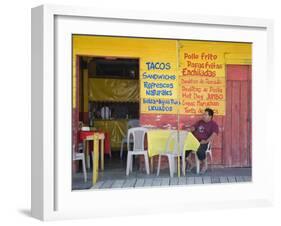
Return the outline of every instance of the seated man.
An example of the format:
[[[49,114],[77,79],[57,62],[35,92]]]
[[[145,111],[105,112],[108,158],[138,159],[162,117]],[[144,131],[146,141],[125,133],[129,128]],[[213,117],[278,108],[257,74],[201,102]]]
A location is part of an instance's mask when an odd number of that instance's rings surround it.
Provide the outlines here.
[[[187,130],[192,132],[195,137],[199,140],[200,144],[200,145],[196,153],[199,160],[203,163],[204,163],[202,168],[201,173],[205,173],[205,172],[207,168],[205,161],[206,157],[206,152],[208,147],[208,143],[212,142],[213,139],[216,133],[217,135],[219,131],[218,126],[216,122],[212,120],[213,118],[214,112],[211,108],[206,108],[203,115],[203,118],[197,122],[192,126],[188,128],[187,129]],[[186,153],[187,159],[189,166],[189,170],[190,170],[196,166],[192,162],[188,157],[191,151],[187,150]]]

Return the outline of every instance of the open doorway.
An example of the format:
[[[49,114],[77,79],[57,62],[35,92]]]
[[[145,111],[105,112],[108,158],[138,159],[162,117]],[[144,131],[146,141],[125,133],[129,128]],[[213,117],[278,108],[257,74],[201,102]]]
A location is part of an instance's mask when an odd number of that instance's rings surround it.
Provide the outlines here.
[[[104,151],[103,162],[104,160],[104,170],[105,174],[110,171],[124,170],[126,160],[125,156],[127,152],[125,150],[122,159],[120,155],[122,149],[126,150],[126,145],[124,142],[131,121],[139,121],[140,110],[139,68],[139,59],[107,56],[79,56],[78,59],[79,97],[79,121],[83,129],[87,128],[91,131],[99,131],[105,134]],[[92,167],[91,160],[93,156],[89,155],[88,160],[87,167]],[[78,182],[73,189],[81,189]],[[81,180],[81,186],[87,186]],[[92,150],[92,144],[90,143],[89,150]]]

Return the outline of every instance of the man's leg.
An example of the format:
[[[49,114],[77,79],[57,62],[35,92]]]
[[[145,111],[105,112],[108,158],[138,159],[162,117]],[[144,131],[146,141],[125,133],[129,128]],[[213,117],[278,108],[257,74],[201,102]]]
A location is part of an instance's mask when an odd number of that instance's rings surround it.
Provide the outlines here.
[[[188,171],[189,171],[196,166],[195,165],[191,160],[190,157],[189,158],[191,152],[193,152],[191,150],[187,150],[186,153],[186,159],[188,164],[187,167]]]
[[[199,160],[203,163],[203,166],[201,170],[201,173],[205,173],[207,168],[206,167],[206,162],[205,164],[206,158],[206,153],[208,146],[208,144],[200,144],[200,145],[197,152],[197,156]]]

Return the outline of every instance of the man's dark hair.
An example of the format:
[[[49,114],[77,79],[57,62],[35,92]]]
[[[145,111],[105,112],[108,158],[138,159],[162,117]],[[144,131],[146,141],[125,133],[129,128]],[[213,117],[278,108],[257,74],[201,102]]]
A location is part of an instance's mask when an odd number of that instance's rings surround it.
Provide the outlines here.
[[[208,115],[212,117],[213,119],[214,111],[212,109],[208,108],[207,109],[206,107],[205,112],[208,112]]]

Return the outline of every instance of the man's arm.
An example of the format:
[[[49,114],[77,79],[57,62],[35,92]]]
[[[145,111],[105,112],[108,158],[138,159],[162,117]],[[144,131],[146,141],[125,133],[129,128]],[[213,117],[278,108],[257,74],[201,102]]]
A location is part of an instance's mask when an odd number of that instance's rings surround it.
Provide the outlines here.
[[[192,132],[195,131],[195,127],[193,126],[189,127],[187,129],[188,132]]]
[[[212,143],[214,138],[215,138],[216,134],[216,132],[213,132],[210,137],[206,140],[200,140],[202,141],[199,143],[204,144]]]
[[[197,129],[199,122],[198,120],[196,123],[188,127],[187,128],[188,133],[189,132],[193,132]]]

